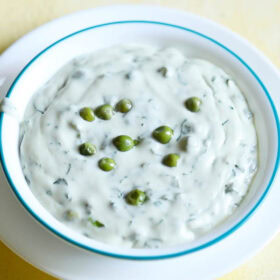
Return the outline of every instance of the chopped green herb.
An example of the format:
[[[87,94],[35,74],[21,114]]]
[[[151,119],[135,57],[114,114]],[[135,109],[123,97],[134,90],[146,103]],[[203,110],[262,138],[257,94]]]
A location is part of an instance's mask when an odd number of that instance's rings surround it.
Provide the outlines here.
[[[168,70],[167,69],[166,67],[162,67],[158,69],[157,72],[159,73],[164,77],[168,76],[167,75]]]
[[[229,122],[229,120],[227,120],[223,122],[222,125],[223,126]]]
[[[60,185],[60,184],[68,186],[66,185],[68,185],[67,181],[63,178],[59,178],[53,182],[53,184],[57,184]]]
[[[65,219],[68,221],[72,221],[77,218],[78,218],[78,213],[72,210],[67,210],[65,213]]]
[[[99,221],[98,220],[94,220],[90,217],[89,216],[88,220],[92,225],[98,228],[106,227],[105,226],[105,225]]]
[[[234,191],[233,187],[233,183],[228,183],[230,184],[226,184],[225,187],[225,193],[227,194],[228,193],[232,193]]]

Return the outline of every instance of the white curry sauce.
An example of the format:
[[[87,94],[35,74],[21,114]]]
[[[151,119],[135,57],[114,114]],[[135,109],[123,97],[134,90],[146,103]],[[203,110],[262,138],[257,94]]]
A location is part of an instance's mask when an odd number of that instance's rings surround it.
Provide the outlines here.
[[[246,194],[257,168],[257,138],[252,114],[242,93],[231,77],[218,67],[204,60],[186,57],[179,51],[172,48],[160,49],[149,46],[128,45],[113,47],[74,59],[65,66],[48,81],[30,101],[21,125],[20,152],[22,168],[27,182],[35,196],[50,213],[63,223],[87,237],[118,246],[140,248],[157,248],[191,241],[207,232],[232,214]],[[97,117],[91,122],[84,120],[79,113],[83,107],[95,108],[108,103],[114,108],[119,101],[125,98],[131,100],[132,108],[128,113],[114,112],[111,120],[104,120]],[[141,142],[128,151],[124,152],[118,150],[111,140],[120,135],[126,135]],[[153,138],[153,131],[160,126],[169,126],[174,132],[170,142],[164,145]],[[135,189],[139,190],[145,194],[145,201],[140,205],[130,205],[127,200],[127,194]],[[98,166],[99,160],[107,156],[115,161],[117,167],[107,173]],[[189,97],[198,97],[201,101],[198,113],[186,109],[185,103]],[[97,152],[91,156],[80,155],[79,146],[86,142],[94,144]],[[164,155],[175,153],[180,156],[176,167],[169,167],[163,164]]]

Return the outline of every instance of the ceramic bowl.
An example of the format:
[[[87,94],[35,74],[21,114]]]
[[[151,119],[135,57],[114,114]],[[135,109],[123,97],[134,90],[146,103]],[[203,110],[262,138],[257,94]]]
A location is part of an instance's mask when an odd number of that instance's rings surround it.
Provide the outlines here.
[[[224,239],[239,228],[253,214],[264,199],[270,188],[278,167],[279,155],[279,121],[275,107],[265,84],[247,63],[222,42],[189,28],[162,22],[144,21],[133,21],[111,22],[81,30],[59,40],[45,49],[30,61],[14,81],[6,96],[17,109],[19,120],[5,113],[1,113],[0,122],[0,151],[1,161],[5,174],[10,185],[17,197],[30,214],[47,229],[54,233],[60,238],[80,247],[97,253],[120,258],[149,260],[154,259],[160,259],[178,256],[201,250]],[[74,57],[103,48],[126,43],[134,43],[149,44],[164,47],[176,47],[188,56],[206,59],[221,67],[232,76],[242,90],[255,117],[255,125],[257,130],[259,154],[259,168],[247,195],[235,212],[227,220],[211,231],[195,241],[169,248],[157,249],[136,249],[116,248],[85,237],[75,232],[54,218],[40,203],[32,193],[24,178],[20,163],[18,150],[19,142],[19,122],[23,117],[25,109],[32,95],[53,76],[57,70]]]

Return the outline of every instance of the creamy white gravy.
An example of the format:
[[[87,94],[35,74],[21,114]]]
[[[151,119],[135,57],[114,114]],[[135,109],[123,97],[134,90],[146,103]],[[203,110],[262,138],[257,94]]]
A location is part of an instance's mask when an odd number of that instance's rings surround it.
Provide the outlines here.
[[[252,114],[244,97],[234,80],[221,69],[209,62],[200,59],[188,58],[179,51],[172,48],[160,49],[149,46],[128,45],[114,47],[79,57],[70,62],[51,78],[30,101],[21,126],[20,152],[22,168],[31,190],[46,209],[60,221],[80,233],[100,241],[118,246],[140,248],[145,247],[154,248],[168,246],[193,240],[210,230],[230,215],[239,205],[246,194],[257,168],[257,139]],[[129,98],[133,104],[132,110],[125,114],[115,112],[111,120],[104,120],[97,118],[92,122],[87,122],[80,117],[79,112],[83,107],[95,108],[104,104],[115,106],[121,98]],[[112,139],[119,135],[129,135],[134,139],[141,138],[142,142],[128,152],[119,152],[112,143]],[[166,124],[174,130],[174,135],[168,144],[162,144],[154,140],[151,133],[158,127]],[[140,206],[128,205],[124,196],[135,188],[140,189],[146,193],[149,199]],[[188,97],[199,97],[202,102],[199,112],[194,113],[187,110],[184,103]],[[97,149],[96,155],[85,157],[79,153],[79,145],[85,142],[92,142]],[[115,160],[117,167],[109,172],[102,171],[98,166],[98,161],[104,157],[109,157]],[[170,168],[162,164],[163,157],[171,152],[181,155],[177,167]],[[98,221],[105,226],[99,227],[92,221]],[[166,66],[167,73],[157,71]]]

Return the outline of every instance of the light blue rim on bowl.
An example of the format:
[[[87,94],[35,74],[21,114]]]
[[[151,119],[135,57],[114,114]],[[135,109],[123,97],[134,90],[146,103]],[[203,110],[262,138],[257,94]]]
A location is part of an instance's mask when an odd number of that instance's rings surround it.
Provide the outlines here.
[[[29,213],[39,222],[46,227],[46,228],[59,237],[79,247],[90,251],[96,253],[107,256],[133,260],[156,260],[176,257],[195,252],[208,247],[224,239],[235,231],[246,222],[246,221],[254,212],[261,203],[267,194],[275,177],[279,163],[279,143],[280,139],[279,130],[279,118],[274,104],[265,86],[261,80],[248,64],[234,52],[219,42],[201,33],[191,29],[177,25],[162,22],[138,20],[131,20],[129,21],[123,21],[111,22],[93,26],[78,31],[66,36],[55,42],[46,48],[37,55],[27,64],[16,78],[6,94],[7,98],[11,96],[13,89],[20,78],[29,67],[35,60],[54,46],[63,41],[82,32],[85,32],[89,30],[104,27],[109,25],[128,24],[152,24],[166,26],[186,31],[194,34],[210,41],[225,50],[233,56],[247,68],[248,70],[257,81],[263,90],[271,106],[274,116],[275,122],[277,129],[278,141],[277,150],[277,154],[272,175],[266,188],[262,195],[258,201],[245,217],[229,230],[212,240],[193,248],[179,252],[157,256],[138,256],[117,254],[93,248],[80,243],[64,235],[51,226],[45,221],[43,220],[29,207],[27,202],[23,200],[16,187],[10,175],[5,162],[2,143],[2,129],[4,112],[0,114],[0,158],[2,167],[9,183],[13,191],[18,199]]]

